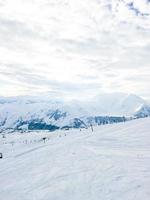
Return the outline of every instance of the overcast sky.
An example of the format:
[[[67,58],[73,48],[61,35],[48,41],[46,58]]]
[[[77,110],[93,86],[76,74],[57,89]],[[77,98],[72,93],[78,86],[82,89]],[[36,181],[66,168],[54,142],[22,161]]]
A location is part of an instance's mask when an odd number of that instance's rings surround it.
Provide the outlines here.
[[[0,96],[33,95],[45,92],[56,95],[64,96],[68,98],[72,98],[87,97],[107,92],[119,92],[134,93],[146,98],[150,98],[150,1],[146,0],[65,0],[0,0]]]

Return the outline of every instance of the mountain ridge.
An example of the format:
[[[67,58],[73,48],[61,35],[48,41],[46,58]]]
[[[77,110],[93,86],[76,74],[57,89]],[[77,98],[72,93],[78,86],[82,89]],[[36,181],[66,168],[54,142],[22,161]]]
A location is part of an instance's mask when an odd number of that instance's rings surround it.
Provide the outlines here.
[[[6,98],[0,99],[0,117],[0,130],[2,131],[7,129],[18,130],[51,130],[74,128],[86,128],[91,125],[97,125],[113,123],[122,122],[126,121],[133,117],[138,118],[150,116],[150,107],[146,101],[140,97],[133,94],[116,93],[112,94],[105,94],[95,97],[95,99],[91,99],[86,102],[74,100],[72,101],[58,101],[54,99],[44,99],[44,97],[39,98],[34,97]]]

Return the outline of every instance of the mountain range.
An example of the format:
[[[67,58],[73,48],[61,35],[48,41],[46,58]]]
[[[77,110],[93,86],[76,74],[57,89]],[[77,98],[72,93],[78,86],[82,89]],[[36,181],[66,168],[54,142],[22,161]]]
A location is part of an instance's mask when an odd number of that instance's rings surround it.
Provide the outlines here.
[[[0,97],[0,128],[1,132],[8,130],[10,131],[19,130],[27,131],[28,130],[48,130],[52,131],[58,129],[81,128],[87,128],[93,125],[98,125],[112,123],[123,122],[130,119],[150,116],[150,105],[145,100],[138,96],[133,94],[115,93],[110,94],[102,94],[90,99],[85,101],[75,100],[67,101],[61,100],[47,96],[38,96],[34,97],[30,96],[14,97]]]

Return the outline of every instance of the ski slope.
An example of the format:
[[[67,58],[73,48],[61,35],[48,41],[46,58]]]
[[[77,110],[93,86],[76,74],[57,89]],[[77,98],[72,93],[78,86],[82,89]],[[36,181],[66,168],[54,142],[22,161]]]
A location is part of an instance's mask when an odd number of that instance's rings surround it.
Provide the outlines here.
[[[142,200],[150,200],[150,118],[146,118],[123,123],[94,127],[94,133],[90,129],[81,131],[79,130],[59,131],[51,133],[46,132],[20,133],[9,134],[4,138],[0,137],[0,152],[3,152],[4,158],[0,160],[0,199],[3,200]],[[42,137],[48,137],[44,144]]]

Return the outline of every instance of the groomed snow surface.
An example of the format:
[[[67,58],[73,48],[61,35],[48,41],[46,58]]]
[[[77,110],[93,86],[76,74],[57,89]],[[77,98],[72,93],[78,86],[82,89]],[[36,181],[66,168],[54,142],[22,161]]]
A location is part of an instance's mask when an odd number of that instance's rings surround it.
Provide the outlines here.
[[[94,127],[94,133],[90,129],[81,131],[79,130],[59,131],[51,133],[46,132],[20,133],[8,134],[5,139],[0,136],[0,152],[2,152],[4,157],[0,161],[0,199],[3,200],[150,200],[150,118],[146,118],[123,123]],[[48,138],[45,142],[41,140],[43,136]]]

